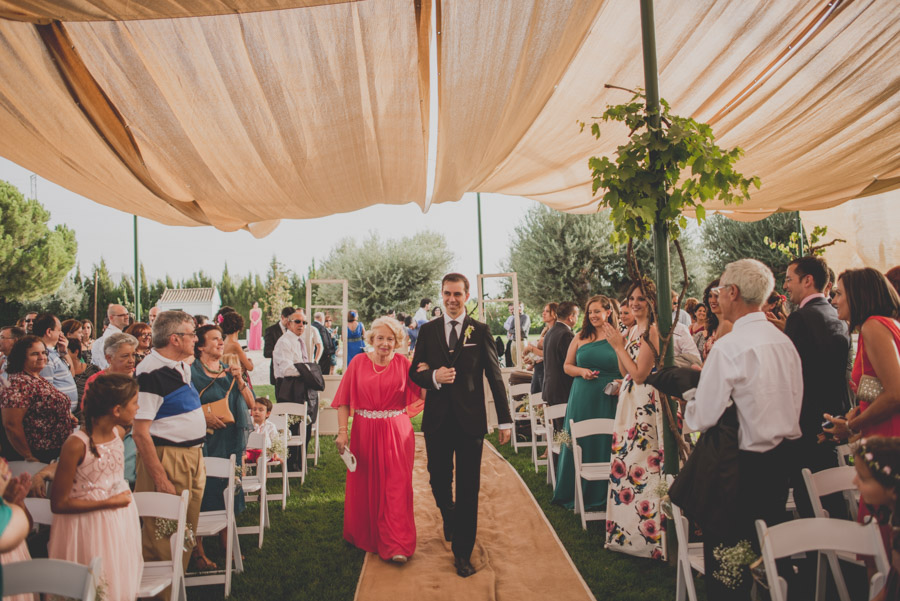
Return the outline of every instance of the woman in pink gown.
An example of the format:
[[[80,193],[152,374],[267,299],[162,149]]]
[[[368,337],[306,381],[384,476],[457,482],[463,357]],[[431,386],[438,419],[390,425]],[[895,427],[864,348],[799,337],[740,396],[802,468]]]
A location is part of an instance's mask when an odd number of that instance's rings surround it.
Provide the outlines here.
[[[259,307],[258,302],[254,302],[249,314],[250,320],[250,326],[247,346],[248,350],[258,350],[262,349],[262,312]]]
[[[388,318],[380,318],[373,323],[366,336],[375,349],[349,364],[332,404],[338,408],[339,433],[336,442],[340,453],[348,444],[348,421],[351,409],[354,413],[353,436],[349,441],[349,449],[357,459],[357,471],[347,473],[344,519],[344,536],[347,541],[366,551],[378,554],[383,559],[404,564],[415,550],[416,536],[413,509],[412,473],[415,450],[415,439],[410,417],[420,412],[424,404],[421,389],[408,378],[409,361],[404,355],[394,353],[403,340],[398,321]]]

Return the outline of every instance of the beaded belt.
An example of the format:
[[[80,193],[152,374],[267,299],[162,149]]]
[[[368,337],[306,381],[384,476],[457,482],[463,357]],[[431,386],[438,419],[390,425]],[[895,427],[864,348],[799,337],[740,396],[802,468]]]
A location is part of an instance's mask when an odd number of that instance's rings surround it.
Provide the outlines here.
[[[400,410],[380,410],[376,411],[364,410],[356,410],[354,415],[368,418],[388,418],[395,417],[407,412],[405,408]]]

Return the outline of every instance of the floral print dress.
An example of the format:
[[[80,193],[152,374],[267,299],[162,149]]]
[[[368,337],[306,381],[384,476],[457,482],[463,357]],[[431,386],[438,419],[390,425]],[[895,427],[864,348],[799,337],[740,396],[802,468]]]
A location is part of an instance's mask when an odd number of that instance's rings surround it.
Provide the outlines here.
[[[659,402],[654,388],[648,385],[638,385],[627,375],[621,387],[615,419],[615,428],[612,439],[611,470],[607,506],[606,529],[606,548],[641,557],[665,559],[665,543],[662,513],[660,509],[659,486],[662,476],[663,451],[662,446],[662,420],[659,414]],[[635,362],[642,347],[638,327],[633,326],[626,341],[627,352]]]

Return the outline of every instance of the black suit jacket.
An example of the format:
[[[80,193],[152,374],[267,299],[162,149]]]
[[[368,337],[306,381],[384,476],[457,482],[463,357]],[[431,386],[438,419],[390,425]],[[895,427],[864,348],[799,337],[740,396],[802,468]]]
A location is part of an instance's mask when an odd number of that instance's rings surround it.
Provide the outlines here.
[[[567,403],[574,378],[564,372],[564,365],[569,346],[574,336],[574,332],[564,324],[557,321],[544,337],[543,345],[544,361],[544,378],[542,394],[542,399],[549,404],[553,405]]]
[[[785,324],[785,333],[793,342],[801,359],[804,387],[800,423],[803,439],[813,439],[821,430],[822,414],[843,415],[848,411],[850,402],[846,379],[846,367],[851,344],[847,324],[839,319],[836,310],[823,298],[816,298],[807,303],[804,307],[790,314]]]
[[[423,432],[428,433],[440,429],[448,413],[452,411],[462,429],[469,434],[477,436],[487,433],[487,418],[484,391],[484,377],[488,380],[500,424],[511,423],[505,386],[501,373],[496,349],[487,325],[471,318],[467,315],[463,321],[456,349],[451,353],[447,346],[443,317],[422,324],[410,370],[410,377],[417,385],[427,390],[422,425]],[[441,367],[452,367],[456,369],[455,381],[451,384],[442,384],[440,389],[435,389],[432,372]],[[426,363],[430,369],[420,372],[415,371],[418,363]]]
[[[264,336],[264,350],[263,348],[264,357],[271,359],[272,357],[275,346],[278,340],[283,334],[280,321],[266,329]],[[274,374],[274,362],[270,360],[270,383],[274,386],[276,382]]]

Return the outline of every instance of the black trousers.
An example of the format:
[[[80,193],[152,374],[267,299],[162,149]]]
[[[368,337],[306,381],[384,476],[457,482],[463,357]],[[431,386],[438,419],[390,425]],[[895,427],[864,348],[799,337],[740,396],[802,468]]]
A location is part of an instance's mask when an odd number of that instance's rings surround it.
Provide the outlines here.
[[[452,524],[452,549],[455,556],[465,559],[470,559],[476,538],[478,505],[478,498],[480,487],[480,470],[483,447],[483,435],[474,436],[463,431],[451,410],[439,429],[425,433],[428,472],[433,495],[445,521]],[[454,456],[456,468],[456,493],[454,502],[453,487]]]
[[[749,600],[752,581],[749,571],[745,568],[741,585],[735,589],[727,587],[712,575],[720,568],[712,553],[718,546],[731,547],[744,540],[749,541],[758,555],[760,550],[755,521],[762,518],[769,527],[784,521],[794,441],[783,441],[778,447],[763,453],[740,451],[738,458],[739,481],[737,503],[733,513],[734,517],[729,528],[714,531],[704,529],[704,563],[707,600]],[[783,561],[779,563],[779,572],[785,572],[786,567]]]

